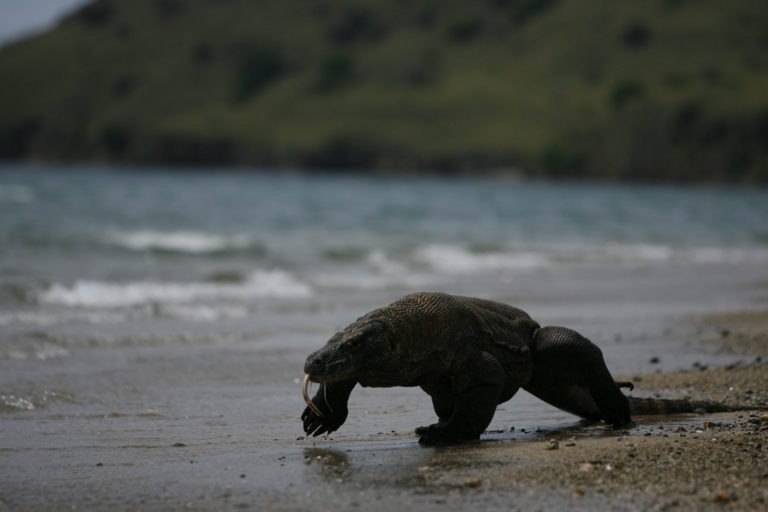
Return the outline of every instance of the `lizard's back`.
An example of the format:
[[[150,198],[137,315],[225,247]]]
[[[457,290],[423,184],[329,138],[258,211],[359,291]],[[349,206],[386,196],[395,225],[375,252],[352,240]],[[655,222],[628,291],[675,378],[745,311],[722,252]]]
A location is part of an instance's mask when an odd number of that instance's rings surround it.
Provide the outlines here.
[[[520,309],[502,303],[489,300],[431,292],[409,294],[375,313],[388,318],[403,335],[403,341],[415,357],[422,357],[427,354],[448,351],[466,350],[468,344],[492,354],[502,362],[518,358],[520,349],[529,348],[534,331],[540,326],[529,315]]]

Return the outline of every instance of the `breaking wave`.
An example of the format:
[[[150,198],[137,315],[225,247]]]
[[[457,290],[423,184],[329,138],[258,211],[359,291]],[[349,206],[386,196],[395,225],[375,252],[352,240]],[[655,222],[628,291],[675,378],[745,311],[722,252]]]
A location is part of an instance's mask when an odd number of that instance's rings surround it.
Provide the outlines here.
[[[434,270],[447,273],[471,273],[492,270],[504,270],[531,269],[551,264],[550,256],[542,252],[524,251],[500,251],[476,252],[461,246],[438,244],[429,244],[417,250],[415,256],[417,260],[427,265]]]
[[[492,251],[474,251],[460,245],[440,244],[431,244],[420,247],[414,253],[415,260],[425,265],[434,271],[446,274],[468,274],[498,271],[525,271],[560,264],[601,263],[638,264],[655,264],[669,262],[708,263],[768,263],[768,249],[757,248],[677,247],[673,245],[649,244],[597,243],[593,245],[579,244],[547,244],[526,246],[519,249],[508,248]]]
[[[37,303],[101,309],[157,305],[167,307],[160,313],[175,317],[204,318],[222,318],[244,316],[241,309],[204,310],[185,308],[169,309],[169,305],[196,305],[213,301],[241,301],[260,298],[299,299],[310,297],[318,290],[363,290],[408,289],[438,286],[447,278],[471,275],[528,272],[560,265],[598,264],[602,263],[652,265],[669,262],[696,263],[768,263],[768,250],[756,248],[747,249],[699,248],[644,244],[617,244],[528,246],[518,249],[473,250],[465,246],[446,244],[417,245],[411,251],[388,253],[379,249],[373,250],[361,261],[345,264],[318,265],[314,268],[304,268],[301,278],[284,270],[259,270],[246,274],[232,273],[218,273],[203,281],[185,282],[148,280],[124,282],[82,279],[70,284],[57,283],[33,292]],[[58,323],[61,318],[27,317],[0,315],[0,323],[35,324]],[[87,318],[86,321],[101,322],[103,318]]]
[[[240,234],[221,235],[195,231],[178,231],[166,232],[150,230],[138,230],[140,231],[118,232],[110,233],[107,238],[110,243],[126,249],[138,251],[163,251],[196,254],[202,254],[253,249],[263,250],[251,236]]]
[[[72,400],[72,397],[66,394],[47,390],[43,390],[28,394],[23,395],[14,393],[0,393],[0,413],[16,412],[23,411],[30,411],[44,407],[50,402],[68,402]]]
[[[79,280],[69,287],[56,283],[40,294],[40,301],[46,303],[88,307],[120,307],[133,306],[150,303],[189,303],[202,300],[223,299],[284,298],[301,298],[311,296],[312,288],[286,271],[278,270],[252,272],[243,283],[177,282],[163,282],[145,281],[121,283],[89,280]]]

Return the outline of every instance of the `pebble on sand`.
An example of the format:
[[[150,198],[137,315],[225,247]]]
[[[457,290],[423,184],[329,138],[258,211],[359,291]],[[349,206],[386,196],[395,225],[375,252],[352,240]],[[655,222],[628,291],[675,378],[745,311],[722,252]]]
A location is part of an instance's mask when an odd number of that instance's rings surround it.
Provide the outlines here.
[[[715,493],[714,498],[713,498],[716,503],[728,503],[732,500],[731,499],[730,495],[723,491],[718,491],[720,492]]]
[[[465,487],[471,488],[475,488],[480,486],[482,482],[483,481],[479,478],[475,477],[472,477],[464,479],[463,483]]]

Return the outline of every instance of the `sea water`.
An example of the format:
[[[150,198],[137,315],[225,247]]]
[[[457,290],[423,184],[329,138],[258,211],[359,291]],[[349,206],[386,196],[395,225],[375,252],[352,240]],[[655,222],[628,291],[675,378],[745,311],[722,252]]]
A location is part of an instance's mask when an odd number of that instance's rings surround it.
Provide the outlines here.
[[[53,305],[99,312],[150,305],[210,305],[209,319],[238,309],[214,310],[219,301],[247,308],[256,299],[320,299],[326,292],[422,288],[448,283],[453,277],[471,275],[484,281],[544,267],[601,262],[624,264],[738,262],[768,262],[768,191],[742,188],[691,188],[520,182],[482,179],[406,178],[232,172],[217,170],[190,173],[139,169],[28,168],[5,165],[0,171],[0,284],[3,309],[27,313],[27,319]]]
[[[562,183],[479,178],[391,177],[292,172],[33,166],[7,165],[0,168],[0,361],[61,361],[78,357],[94,347],[110,350],[150,347],[204,347],[242,345],[293,353],[296,378],[302,376],[300,359],[358,316],[412,291],[439,290],[504,300],[525,308],[543,323],[568,324],[604,344],[649,339],[662,328],[658,318],[706,309],[738,308],[756,297],[742,291],[758,269],[768,267],[768,191],[762,189]],[[28,409],[44,402],[41,394],[76,391],[38,390],[19,397],[19,382],[37,379],[30,368],[10,365],[0,386],[6,409]],[[647,346],[633,345],[619,352],[608,352],[607,358],[622,371],[635,371],[630,353],[647,360]],[[698,276],[707,281],[697,289]]]

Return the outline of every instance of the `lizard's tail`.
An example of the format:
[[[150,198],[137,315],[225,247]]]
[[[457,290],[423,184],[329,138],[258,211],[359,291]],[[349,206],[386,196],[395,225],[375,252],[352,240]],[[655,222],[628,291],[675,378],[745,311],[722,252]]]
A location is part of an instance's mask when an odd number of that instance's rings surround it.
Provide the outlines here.
[[[752,410],[757,408],[748,406],[743,407],[739,406],[734,407],[712,401],[706,400],[668,399],[644,398],[629,397],[630,410],[632,415],[660,415],[665,414],[702,412],[707,413],[732,411],[741,410]]]

